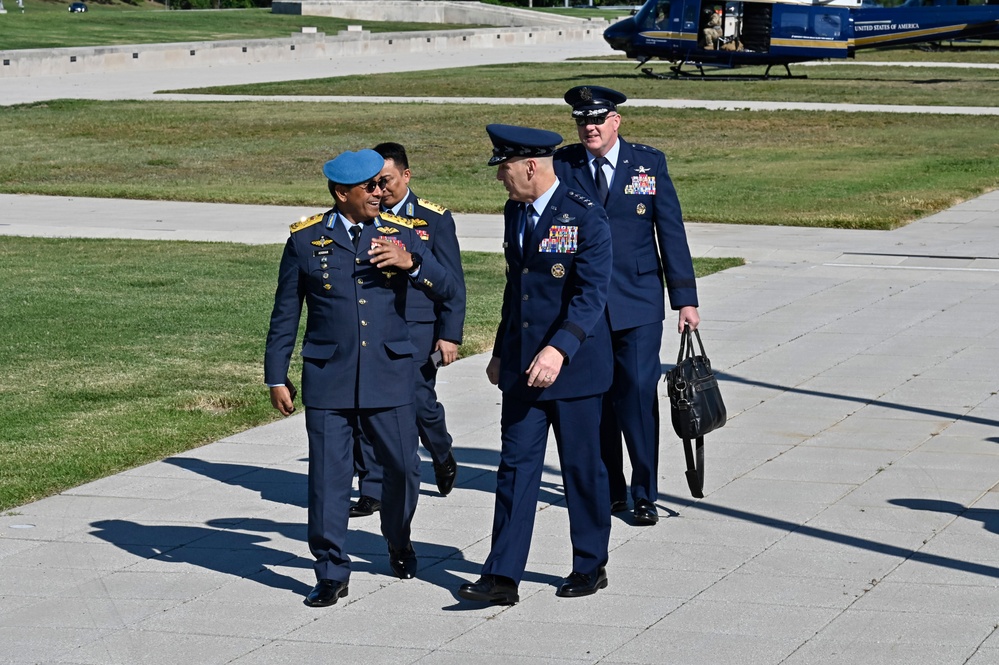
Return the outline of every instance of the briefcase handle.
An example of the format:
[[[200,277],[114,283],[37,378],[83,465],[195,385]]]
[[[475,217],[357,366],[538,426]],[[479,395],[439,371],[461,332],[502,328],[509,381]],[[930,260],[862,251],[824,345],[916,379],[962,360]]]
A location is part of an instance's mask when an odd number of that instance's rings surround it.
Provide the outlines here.
[[[700,350],[700,354],[703,358],[706,365],[710,368],[710,361],[704,349],[701,338],[697,329],[691,329],[689,323],[685,322],[683,331],[681,334],[681,338],[677,361],[677,366],[686,358],[690,358],[694,356],[693,341],[691,331],[695,337]]]

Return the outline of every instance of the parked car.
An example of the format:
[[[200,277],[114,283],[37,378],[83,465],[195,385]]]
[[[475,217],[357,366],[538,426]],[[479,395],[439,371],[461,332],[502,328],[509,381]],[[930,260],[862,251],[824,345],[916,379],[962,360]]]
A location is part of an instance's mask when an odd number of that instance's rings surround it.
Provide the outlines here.
[[[88,11],[87,5],[83,2],[74,2],[68,6],[68,11],[71,13],[84,13]]]

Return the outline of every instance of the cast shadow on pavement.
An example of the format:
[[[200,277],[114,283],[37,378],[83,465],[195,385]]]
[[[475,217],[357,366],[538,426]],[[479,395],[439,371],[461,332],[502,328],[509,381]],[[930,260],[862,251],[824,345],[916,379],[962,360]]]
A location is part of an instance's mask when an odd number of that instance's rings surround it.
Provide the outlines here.
[[[999,579],[999,567],[945,556],[932,554],[842,533],[724,506],[710,504],[710,496],[699,500],[660,493],[660,499],[674,501],[691,509],[698,510],[758,524],[801,536],[805,536],[842,544],[864,550],[889,555],[897,558]],[[888,502],[919,510],[931,510],[956,514],[958,510],[974,513],[965,517],[980,519],[989,531],[999,530],[997,511],[967,509],[952,502],[932,500],[895,499]]]
[[[915,510],[950,514],[960,518],[981,522],[984,529],[992,533],[999,534],[999,510],[991,509],[985,509],[967,508],[955,502],[949,501],[926,499],[892,499],[887,503]]]
[[[720,382],[728,382],[773,389],[780,391],[829,399],[854,402],[866,405],[933,416],[949,420],[959,421],[995,427],[999,427],[999,420],[990,419],[981,417],[947,411],[907,405],[901,403],[813,390],[766,382],[753,380],[722,372],[715,371],[716,376]],[[673,365],[663,365],[664,368],[669,368]]]
[[[171,457],[162,461],[232,486],[240,487],[259,493],[264,500],[307,508],[307,477],[305,473],[238,463],[207,461],[192,457]],[[454,446],[453,450],[458,464],[457,486],[462,488],[495,493],[495,475],[499,459],[499,452]],[[564,504],[564,495],[560,484],[549,482],[542,479],[539,502],[554,504]],[[433,467],[429,460],[421,460],[422,483],[434,487],[435,483]],[[560,476],[560,468],[545,465],[543,473]],[[439,496],[437,490],[421,489],[421,496]]]
[[[311,558],[266,546],[274,539],[269,534],[300,543],[297,549],[307,555],[305,515],[301,523],[277,522],[269,519],[238,517],[219,517],[207,520],[203,526],[144,524],[123,520],[103,520],[91,523],[92,534],[140,558],[170,563],[191,565],[258,582],[266,586],[305,596],[312,586],[276,571],[278,567],[312,568]],[[306,509],[307,478],[305,473],[236,463],[206,461],[190,457],[173,457],[163,461],[223,483],[257,492],[261,499]],[[413,540],[420,563],[418,577],[455,593],[459,586],[478,573],[482,564],[466,560],[462,551],[454,547]],[[351,527],[346,548],[350,554],[352,571],[391,576],[385,541],[381,534]],[[495,470],[484,471],[478,464],[497,462],[498,453],[476,449],[457,452],[455,456],[478,466],[464,468],[466,478],[476,472],[467,489],[492,492],[495,487]],[[538,501],[563,505],[564,499],[557,484],[545,483]],[[562,580],[556,576],[529,572],[523,577],[527,581],[556,584]],[[455,596],[458,603],[445,609],[460,610],[477,608],[480,604],[463,602]],[[433,478],[432,464],[425,462],[431,483]],[[546,467],[547,471],[558,474],[560,470]]]
[[[307,568],[312,564],[302,557],[264,545],[270,538],[211,526],[145,525],[125,520],[102,520],[91,523],[91,534],[143,559],[176,564],[187,564],[237,577],[255,580],[263,585],[304,595],[312,588],[297,579],[276,572],[273,568],[277,566]],[[304,526],[278,523],[260,519],[256,522],[270,522],[270,531],[278,531],[290,537],[298,530],[304,540]],[[228,519],[223,521],[230,526],[243,520]]]

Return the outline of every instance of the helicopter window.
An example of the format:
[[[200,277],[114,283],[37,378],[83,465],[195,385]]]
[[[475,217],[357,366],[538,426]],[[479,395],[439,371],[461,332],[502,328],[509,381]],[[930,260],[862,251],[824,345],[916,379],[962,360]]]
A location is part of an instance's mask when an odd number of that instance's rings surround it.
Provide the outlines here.
[[[670,12],[670,0],[660,0],[657,8],[655,20],[658,28],[665,31],[668,27]]]
[[[808,23],[808,14],[803,11],[793,11],[785,10],[780,17],[780,22],[779,29],[781,37],[788,37],[798,35],[805,35]]]
[[[684,14],[683,18],[684,22],[684,30],[690,32],[697,30],[698,24],[698,13],[699,3],[688,1],[684,7]]]
[[[814,13],[807,11],[789,11],[785,10],[780,18],[779,33],[781,37],[819,37],[827,39],[837,39],[841,36],[842,28],[842,17],[837,13]]]
[[[670,11],[670,0],[660,0],[655,9],[644,16],[641,22],[640,28],[644,30],[664,30],[668,28],[668,24]]]
[[[839,38],[841,31],[841,16],[834,14],[817,14],[814,18],[814,31],[816,36],[834,39]]]

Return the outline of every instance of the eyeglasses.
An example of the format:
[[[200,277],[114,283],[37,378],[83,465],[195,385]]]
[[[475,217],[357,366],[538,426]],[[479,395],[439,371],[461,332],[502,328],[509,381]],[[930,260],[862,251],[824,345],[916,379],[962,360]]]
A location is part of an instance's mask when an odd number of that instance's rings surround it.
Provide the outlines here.
[[[610,118],[617,114],[608,113],[600,116],[586,117],[573,117],[577,126],[582,127],[589,125],[602,125]]]
[[[377,180],[372,180],[359,184],[355,186],[363,188],[366,193],[371,194],[375,192],[375,190],[384,188],[385,182],[384,178]]]

